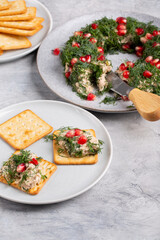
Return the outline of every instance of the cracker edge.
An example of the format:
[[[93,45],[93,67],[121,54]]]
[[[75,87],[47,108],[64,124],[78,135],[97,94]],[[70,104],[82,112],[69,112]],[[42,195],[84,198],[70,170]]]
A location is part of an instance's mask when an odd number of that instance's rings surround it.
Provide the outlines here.
[[[98,154],[94,155],[94,159],[93,156],[87,156],[80,158],[75,158],[71,157],[67,158],[63,158],[63,160],[57,160],[57,156],[59,156],[59,153],[58,155],[56,144],[54,139],[53,142],[53,149],[54,155],[53,153],[54,157],[54,163],[58,164],[59,165],[88,165],[97,163],[98,159]],[[95,138],[96,136],[95,131],[92,129],[83,129],[86,131],[90,131],[93,135]],[[59,130],[57,130],[52,133],[55,134],[59,132]],[[65,159],[67,159],[67,163],[66,161]],[[93,158],[93,160],[90,159]]]

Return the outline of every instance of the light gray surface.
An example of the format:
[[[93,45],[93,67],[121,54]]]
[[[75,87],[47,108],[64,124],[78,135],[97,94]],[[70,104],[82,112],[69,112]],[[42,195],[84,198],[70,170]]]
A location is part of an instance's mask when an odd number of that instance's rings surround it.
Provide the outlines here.
[[[45,206],[30,206],[13,203],[0,198],[0,239],[7,240],[11,239],[36,240],[40,239],[51,240],[120,240],[160,240],[160,189],[159,185],[160,181],[160,122],[151,123],[144,120],[137,113],[127,114],[106,114],[94,113],[105,125],[109,131],[114,145],[114,152],[112,164],[108,172],[100,182],[92,189],[79,197],[63,203]],[[38,75],[35,61],[36,57],[36,52],[15,62],[0,64],[0,108],[22,101],[38,99],[60,99],[49,90]],[[50,10],[52,14],[55,28],[74,17],[111,8],[122,10],[134,11],[151,14],[159,18],[160,5],[160,1],[152,0],[148,1],[136,0],[129,1],[105,0],[97,1],[99,0],[82,1],[72,0],[68,1],[64,0],[41,0]]]

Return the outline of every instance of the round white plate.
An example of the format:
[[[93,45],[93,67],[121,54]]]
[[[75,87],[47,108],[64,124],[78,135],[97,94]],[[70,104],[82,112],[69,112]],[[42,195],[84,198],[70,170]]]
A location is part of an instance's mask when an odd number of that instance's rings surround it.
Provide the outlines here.
[[[148,15],[130,12],[117,11],[113,10],[107,10],[104,12],[98,12],[91,15],[87,15],[73,19],[61,26],[52,31],[42,43],[39,49],[37,57],[37,63],[40,75],[47,85],[53,91],[62,98],[69,102],[90,110],[102,112],[126,112],[131,112],[135,111],[135,108],[127,107],[132,105],[132,102],[118,101],[114,106],[113,104],[107,105],[100,102],[104,99],[105,95],[98,97],[95,101],[90,102],[79,98],[69,85],[66,84],[65,79],[63,75],[63,67],[61,63],[60,57],[51,54],[51,50],[58,47],[62,49],[65,43],[74,32],[87,24],[89,24],[96,19],[100,19],[105,16],[109,18],[115,19],[119,16],[123,16],[125,17],[129,16],[134,17],[139,20],[145,22],[153,21],[154,25],[160,26],[160,19],[153,17]],[[112,61],[113,67],[114,71],[124,60],[128,59],[133,61],[137,59],[136,55],[132,54],[125,54],[119,53],[119,55],[109,55],[108,58]],[[105,94],[110,95],[111,94]]]
[[[16,50],[4,51],[3,55],[0,56],[0,63],[2,63],[10,61],[15,60],[24,56],[32,52],[36,49],[38,48],[42,41],[51,30],[52,28],[52,19],[51,15],[46,7],[38,1],[36,0],[26,0],[26,3],[27,7],[31,7],[32,6],[37,8],[37,12],[36,16],[41,17],[42,17],[45,19],[43,23],[42,22],[43,27],[39,32],[32,36],[27,38],[31,41],[32,45],[32,47],[24,49]]]
[[[16,202],[28,204],[45,204],[61,202],[79,195],[83,193],[95,185],[103,176],[109,167],[112,155],[112,145],[109,133],[101,122],[97,118],[87,111],[73,105],[61,102],[53,101],[45,101],[41,100],[39,101],[35,101],[25,102],[7,107],[1,110],[0,111],[0,124],[13,116],[26,109],[30,109],[52,126],[53,126],[54,130],[64,126],[71,126],[83,129],[88,129],[90,128],[95,130],[97,138],[103,140],[104,142],[102,153],[99,154],[99,159],[97,163],[93,165],[69,165],[63,166],[57,165],[57,170],[48,181],[38,195],[33,196],[20,191],[2,183],[0,183],[0,197]],[[44,138],[26,148],[32,151],[38,156],[40,156],[49,161],[53,162],[53,157],[52,142],[44,142]],[[15,150],[0,138],[1,159],[0,157],[0,169],[4,161],[5,161],[9,158],[14,151]]]

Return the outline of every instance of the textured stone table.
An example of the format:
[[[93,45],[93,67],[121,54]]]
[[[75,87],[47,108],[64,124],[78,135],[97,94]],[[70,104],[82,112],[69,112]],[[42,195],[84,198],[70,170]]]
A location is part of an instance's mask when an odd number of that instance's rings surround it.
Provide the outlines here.
[[[113,160],[108,172],[96,186],[84,194],[74,199],[62,203],[45,206],[33,206],[18,204],[0,199],[0,239],[7,240],[11,239],[24,240],[37,240],[41,239],[50,240],[135,240],[160,240],[160,130],[160,122],[150,123],[141,118],[138,113],[126,114],[104,114],[94,113],[103,123],[109,131],[113,142],[114,150]],[[39,76],[36,65],[36,52],[16,61],[0,65],[0,108],[16,103],[28,100],[43,99],[62,100],[49,90]],[[53,18],[53,26],[56,27],[62,24],[71,18],[98,11],[104,10],[109,8],[147,13],[159,17],[160,5],[160,1],[156,0],[120,0],[78,0],[41,0],[51,11]]]

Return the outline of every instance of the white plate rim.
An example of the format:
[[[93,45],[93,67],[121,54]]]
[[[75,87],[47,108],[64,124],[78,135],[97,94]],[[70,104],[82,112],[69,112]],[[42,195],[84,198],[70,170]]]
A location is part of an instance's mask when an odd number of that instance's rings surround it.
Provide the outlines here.
[[[65,197],[61,199],[57,199],[56,201],[50,201],[42,203],[31,202],[27,201],[28,202],[15,200],[12,198],[3,197],[0,192],[0,197],[7,200],[18,203],[30,205],[45,205],[58,203],[66,201],[76,197],[86,192],[99,182],[108,170],[110,166],[112,160],[113,154],[113,146],[112,141],[110,135],[108,131],[101,121],[95,116],[91,113],[84,109],[78,106],[72,105],[74,104],[66,103],[61,101],[49,100],[33,100],[31,101],[25,101],[8,106],[4,108],[0,109],[0,114],[4,111],[6,111],[13,108],[24,104],[39,103],[43,102],[63,104],[67,106],[71,106],[76,109],[77,109],[94,118],[103,129],[108,138],[110,153],[108,160],[108,163],[103,170],[97,179],[90,184],[90,185],[86,187],[82,190],[65,198]]]
[[[25,56],[36,50],[40,45],[42,42],[51,31],[53,27],[53,22],[51,14],[45,5],[40,2],[37,0],[32,0],[34,5],[34,2],[41,6],[41,8],[43,8],[46,12],[48,15],[50,23],[49,29],[47,33],[44,37],[45,38],[33,47],[26,49],[23,50],[25,51],[14,56],[8,57],[4,59],[1,60],[0,58],[0,64],[3,63],[9,62],[15,60],[16,60]]]

